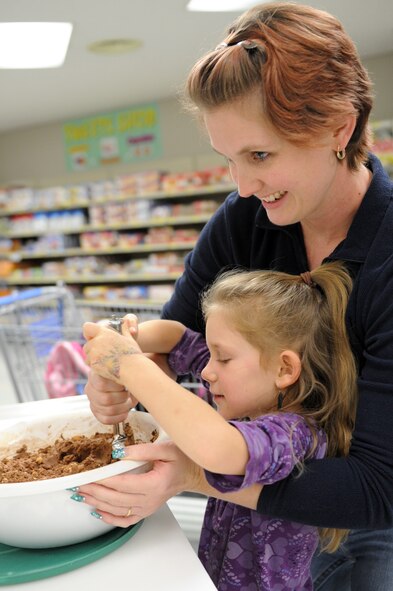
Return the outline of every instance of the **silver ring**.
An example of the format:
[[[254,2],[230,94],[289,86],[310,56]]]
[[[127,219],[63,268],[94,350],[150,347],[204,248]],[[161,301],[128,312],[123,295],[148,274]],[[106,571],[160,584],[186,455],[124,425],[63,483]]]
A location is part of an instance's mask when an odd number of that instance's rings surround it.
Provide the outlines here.
[[[118,332],[121,334],[122,334],[122,330],[123,318],[118,317],[114,315],[109,321],[109,327]]]

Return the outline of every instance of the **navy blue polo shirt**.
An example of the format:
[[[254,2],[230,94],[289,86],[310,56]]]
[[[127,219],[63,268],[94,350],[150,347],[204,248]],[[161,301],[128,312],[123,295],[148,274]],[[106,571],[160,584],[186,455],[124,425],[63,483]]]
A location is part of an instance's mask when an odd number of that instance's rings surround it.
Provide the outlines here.
[[[368,165],[373,173],[372,182],[354,218],[346,237],[326,259],[344,261],[354,277],[354,286],[347,309],[347,322],[351,344],[359,366],[359,399],[356,423],[349,456],[345,458],[329,458],[307,462],[307,468],[300,477],[289,477],[278,483],[264,487],[258,503],[258,512],[323,527],[358,528],[384,528],[393,526],[393,233],[393,185],[376,156],[370,155]],[[282,227],[271,224],[258,198],[241,199],[235,191],[231,193],[203,229],[195,249],[186,257],[184,274],[177,282],[174,295],[164,307],[163,318],[176,319],[192,329],[203,332],[204,328],[199,302],[201,292],[224,269],[236,268],[259,269],[272,269],[298,274],[308,269],[306,253],[300,223]]]

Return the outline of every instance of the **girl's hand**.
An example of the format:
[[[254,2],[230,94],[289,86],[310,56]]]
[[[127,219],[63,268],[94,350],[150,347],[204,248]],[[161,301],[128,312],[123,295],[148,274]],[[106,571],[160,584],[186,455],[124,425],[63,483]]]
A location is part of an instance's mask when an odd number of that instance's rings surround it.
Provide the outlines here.
[[[98,324],[88,322],[83,325],[83,334],[87,342],[84,346],[87,363],[94,371],[102,377],[120,384],[120,362],[123,357],[142,353],[140,348],[135,340],[131,337],[126,322],[122,326],[123,336],[114,330]]]

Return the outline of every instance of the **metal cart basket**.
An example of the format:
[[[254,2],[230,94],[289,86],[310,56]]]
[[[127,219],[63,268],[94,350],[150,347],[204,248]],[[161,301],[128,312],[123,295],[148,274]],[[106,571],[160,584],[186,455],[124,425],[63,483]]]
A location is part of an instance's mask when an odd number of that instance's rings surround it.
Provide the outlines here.
[[[121,316],[127,313],[135,313],[141,321],[160,317],[161,306],[152,306],[113,305],[104,302],[94,303],[76,300],[70,290],[65,287],[46,287],[28,290],[15,295],[0,298],[0,352],[4,359],[18,402],[24,402],[58,396],[82,393],[88,375],[84,373],[81,355],[83,342],[82,325],[84,321],[97,321],[104,318],[109,318],[114,314]],[[52,370],[56,377],[54,382],[47,369],[53,363],[54,353],[58,353],[56,358],[62,372]]]

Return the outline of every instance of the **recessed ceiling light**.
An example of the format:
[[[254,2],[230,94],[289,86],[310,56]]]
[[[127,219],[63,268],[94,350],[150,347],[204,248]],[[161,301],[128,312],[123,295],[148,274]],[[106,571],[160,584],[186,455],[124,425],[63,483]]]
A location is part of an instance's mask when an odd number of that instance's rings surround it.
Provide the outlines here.
[[[218,12],[242,11],[254,5],[255,5],[255,0],[190,0],[187,6],[187,10],[194,11]]]
[[[53,68],[61,66],[65,59],[72,31],[72,24],[64,22],[2,22],[0,26],[0,68],[5,69]]]
[[[109,55],[117,55],[131,52],[141,47],[143,42],[137,39],[119,38],[121,39],[111,39],[98,41],[93,43],[88,46],[88,50],[94,53]]]

